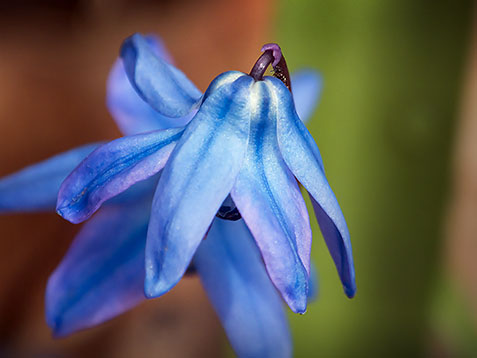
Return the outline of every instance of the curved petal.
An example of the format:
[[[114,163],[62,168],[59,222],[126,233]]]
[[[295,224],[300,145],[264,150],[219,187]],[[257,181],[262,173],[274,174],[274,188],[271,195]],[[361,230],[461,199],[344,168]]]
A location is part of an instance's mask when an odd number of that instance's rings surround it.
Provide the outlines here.
[[[250,233],[242,220],[232,222],[219,219],[215,219],[206,239],[200,244],[193,261],[206,291],[219,317],[231,344],[238,356],[243,357],[290,357],[292,348],[288,325],[281,298],[267,275],[260,253]]]
[[[317,219],[321,230],[331,255],[335,263],[346,293],[349,297],[353,297],[356,291],[355,276],[352,251],[349,233],[345,219],[334,194],[329,185],[325,176],[319,151],[311,135],[296,114],[290,94],[286,87],[274,79],[268,79],[275,89],[280,102],[281,111],[278,120],[278,141],[281,152],[286,163],[297,179],[308,191],[311,197]]]
[[[95,143],[82,146],[60,154],[38,163],[25,168],[20,171],[0,179],[0,213],[16,212],[49,211],[55,209],[56,201],[60,185],[70,172],[89,154],[102,143]]]
[[[265,82],[257,82],[254,86],[255,95],[260,99],[260,106],[251,121],[250,140],[244,165],[238,175],[232,190],[231,195],[239,211],[253,235],[262,254],[268,272],[272,281],[281,293],[284,299],[294,312],[304,313],[306,309],[311,242],[312,235],[306,206],[297,183],[293,176],[282,159],[278,147],[276,132],[277,102],[271,95]]]
[[[67,178],[62,184],[58,195],[57,212],[66,219],[74,223],[84,221],[94,213],[103,202],[119,194],[135,183],[146,179],[155,174],[162,169],[175,145],[182,134],[184,128],[177,128],[120,138],[98,148],[85,159]]]
[[[291,77],[291,81],[293,88],[293,97],[297,114],[304,123],[307,123],[318,104],[321,95],[322,85],[322,76],[317,72],[310,69],[302,70],[293,73]]]
[[[188,78],[179,70],[156,56],[148,43],[147,39],[139,34],[135,34],[125,40],[121,48],[121,57],[123,61],[125,70],[131,83],[141,97],[151,106],[163,115],[170,117],[182,117],[190,113],[190,112],[200,99],[202,94]]]
[[[125,71],[122,59],[120,57],[114,64],[110,72],[107,83],[107,106],[113,118],[123,133],[127,135],[131,135],[156,130],[185,126],[195,114],[195,110],[184,117],[178,118],[172,118],[162,115],[154,109],[138,95],[136,91],[131,84]],[[146,39],[151,49],[157,57],[167,62],[172,63],[172,59],[160,38],[153,36],[147,36]]]
[[[146,248],[146,271],[145,292],[150,297],[156,297],[163,294],[172,288],[183,275],[217,211],[229,193],[243,160],[248,140],[250,120],[249,88],[254,80],[248,76],[243,76],[231,84],[222,86],[205,100],[196,116],[192,119],[164,169],[154,198]]]
[[[145,299],[143,288],[144,280],[144,252],[150,206],[150,200],[130,205],[115,207],[111,206],[103,208],[98,214],[85,224],[73,242],[67,254],[49,279],[46,292],[46,312],[47,322],[57,336],[64,336],[85,328],[97,325],[118,315],[133,307]]]
[[[170,64],[173,64],[173,60],[172,56],[167,49],[164,42],[163,41],[160,37],[154,34],[148,34],[144,36],[144,38],[147,42],[149,44],[150,48],[155,55],[156,56],[162,60]]]
[[[124,70],[123,61],[119,59],[114,64],[109,76],[107,84],[107,105],[111,115],[123,133],[129,135],[147,132],[160,129],[164,129],[183,126],[188,123],[195,113],[194,111],[184,117],[178,118],[172,118],[162,115],[154,109],[140,97],[132,86]]]

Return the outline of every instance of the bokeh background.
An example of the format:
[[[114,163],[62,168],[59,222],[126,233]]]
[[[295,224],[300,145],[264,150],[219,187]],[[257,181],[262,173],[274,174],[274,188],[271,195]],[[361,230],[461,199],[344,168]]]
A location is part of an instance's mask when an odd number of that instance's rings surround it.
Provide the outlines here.
[[[134,0],[25,0],[0,2],[0,177],[82,143],[114,138],[120,135],[105,107],[105,82],[122,40],[134,32],[157,33],[164,39],[177,64],[203,91],[216,74],[232,69],[248,72],[258,56],[262,43],[279,42],[291,69],[310,67],[321,70],[325,82],[321,102],[309,126],[322,152],[327,174],[349,224],[355,257],[358,292],[353,300],[346,299],[316,223],[312,222],[315,237],[312,255],[319,271],[320,287],[319,298],[302,317],[290,314],[296,357],[476,357],[477,353],[477,29],[475,22],[475,5],[471,0],[447,1],[407,0],[310,0],[278,1],[178,0],[158,1]],[[77,228],[53,214],[0,215],[0,357],[139,357],[145,355],[163,357],[220,357],[232,354],[219,323],[196,277],[187,278],[163,298],[149,301],[130,312],[99,327],[54,341],[44,320],[43,299],[46,280],[67,249]]]

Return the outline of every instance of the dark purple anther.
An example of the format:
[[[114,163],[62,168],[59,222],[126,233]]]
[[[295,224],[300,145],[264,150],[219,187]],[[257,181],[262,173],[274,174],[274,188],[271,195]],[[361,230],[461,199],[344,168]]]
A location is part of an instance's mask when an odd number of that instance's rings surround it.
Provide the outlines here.
[[[291,84],[290,77],[286,62],[282,53],[281,49],[278,44],[274,43],[270,43],[264,45],[261,50],[263,53],[256,62],[251,71],[250,74],[254,79],[258,81],[263,80],[263,76],[267,68],[271,64],[273,68],[273,76],[281,80],[287,87],[291,91]]]
[[[222,205],[216,214],[217,217],[225,220],[234,221],[241,219],[241,215],[232,199],[229,194],[229,196],[223,201]]]

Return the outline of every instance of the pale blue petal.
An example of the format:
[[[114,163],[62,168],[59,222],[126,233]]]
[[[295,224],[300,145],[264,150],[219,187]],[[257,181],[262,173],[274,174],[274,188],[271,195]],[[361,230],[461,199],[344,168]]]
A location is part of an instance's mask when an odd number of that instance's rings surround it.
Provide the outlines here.
[[[49,278],[46,293],[46,314],[47,322],[57,336],[64,336],[79,330],[97,325],[130,309],[145,299],[143,288],[144,280],[144,252],[150,206],[150,200],[140,202],[135,205],[109,206],[104,208],[83,226],[61,263]]]
[[[145,198],[152,198],[154,194],[160,176],[160,172],[145,180],[136,183],[120,194],[106,201],[103,205],[115,205],[132,204],[136,202]]]
[[[121,57],[123,61],[125,70],[131,83],[141,97],[151,106],[163,115],[170,117],[183,117],[190,113],[191,111],[201,98],[202,94],[188,78],[179,70],[156,56],[148,43],[147,39],[139,34],[135,34],[125,40],[121,48]]]
[[[288,324],[281,298],[267,275],[260,253],[248,229],[242,220],[233,222],[220,219],[215,219],[207,236],[199,246],[193,261],[205,289],[219,317],[232,346],[239,357],[268,357],[275,358],[291,356],[292,347]]]
[[[293,72],[291,79],[293,95],[296,111],[299,117],[304,123],[308,122],[317,106],[321,95],[322,85],[322,78],[319,73],[310,69]]]
[[[127,135],[131,135],[156,130],[183,126],[188,123],[195,113],[194,111],[184,117],[178,118],[173,118],[162,115],[154,109],[138,95],[136,91],[131,84],[124,69],[123,62],[119,57],[113,66],[110,72],[107,83],[107,106],[113,118],[123,133]],[[171,57],[165,48],[164,44],[158,37],[152,36],[147,36],[146,39],[152,50],[159,58],[167,62],[171,63]]]
[[[82,146],[60,154],[38,163],[25,168],[20,171],[0,179],[0,213],[19,212],[54,211],[57,197],[60,186],[63,181],[74,168],[89,154],[101,144],[95,143]]]
[[[146,40],[152,51],[155,55],[156,56],[162,60],[170,64],[173,64],[173,60],[172,56],[167,49],[164,42],[163,41],[160,37],[154,34],[148,34],[144,36]]]
[[[195,110],[185,117],[177,118],[172,118],[162,115],[145,102],[136,92],[129,81],[123,67],[122,60],[117,60],[110,73],[107,84],[107,105],[111,115],[123,133],[127,135],[131,135],[156,130],[182,126],[189,122],[195,113]]]
[[[155,297],[163,294],[169,290],[179,281],[189,264],[194,253],[221,205],[229,193],[238,172],[242,164],[248,140],[250,122],[249,89],[254,80],[250,77],[245,75],[233,82],[223,86],[207,97],[196,116],[192,119],[164,169],[154,198],[146,248],[146,275],[145,290],[148,297]]]
[[[281,152],[286,163],[297,179],[308,191],[311,197],[317,219],[321,230],[342,281],[346,294],[350,297],[354,296],[356,290],[354,266],[350,238],[346,222],[335,196],[328,183],[323,168],[320,153],[311,135],[296,114],[290,94],[286,87],[279,81],[275,79],[267,79],[273,85],[280,100],[282,109],[278,121],[278,140]]]
[[[58,194],[57,210],[59,214],[69,221],[76,223],[86,220],[98,209],[103,202],[121,193],[134,184],[152,176],[162,169],[175,145],[183,133],[183,128],[176,128],[121,138],[99,147],[84,160],[67,178],[63,183]]]
[[[306,206],[298,185],[295,179],[282,159],[278,146],[276,133],[277,117],[279,109],[265,82],[257,82],[254,86],[252,95],[259,99],[260,104],[251,121],[250,140],[244,165],[238,175],[232,190],[231,195],[238,209],[254,237],[261,252],[271,279],[290,307],[295,312],[302,313],[306,311],[311,242],[312,235]]]

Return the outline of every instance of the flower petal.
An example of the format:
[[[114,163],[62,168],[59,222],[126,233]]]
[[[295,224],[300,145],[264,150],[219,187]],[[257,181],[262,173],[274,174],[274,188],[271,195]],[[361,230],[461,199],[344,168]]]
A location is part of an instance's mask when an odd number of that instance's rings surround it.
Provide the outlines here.
[[[135,34],[125,40],[121,48],[121,57],[123,61],[125,70],[131,83],[141,97],[151,106],[163,115],[170,117],[183,117],[190,113],[190,112],[200,99],[202,94],[188,78],[178,69],[156,56],[148,43],[147,39],[139,34]]]
[[[232,346],[239,357],[291,357],[291,339],[288,327],[287,318],[283,309],[281,298],[269,279],[258,249],[248,229],[242,220],[233,222],[220,219],[215,219],[206,239],[200,244],[193,261],[206,291],[220,319]]]
[[[183,275],[217,211],[229,193],[243,160],[248,140],[250,121],[250,112],[248,95],[253,79],[245,75],[232,83],[222,86],[207,97],[197,114],[189,124],[162,173],[154,199],[146,249],[146,273],[145,292],[150,297],[156,297],[163,294],[172,288]]]
[[[252,96],[257,96],[259,105],[258,109],[251,121],[250,138],[247,154],[244,164],[236,179],[231,195],[239,211],[253,235],[262,254],[268,272],[272,281],[281,293],[284,299],[294,312],[304,313],[306,309],[311,242],[312,235],[306,206],[296,180],[288,169],[279,152],[276,134],[277,101],[273,98],[265,82],[256,82]]]
[[[89,154],[101,144],[95,143],[82,146],[60,154],[38,163],[25,168],[20,171],[0,179],[0,213],[13,212],[21,212],[44,211],[54,210],[59,189],[62,182],[73,169]]]
[[[305,70],[301,70],[293,73],[291,77],[292,88],[293,90],[293,95],[296,111],[300,119],[305,123],[307,123],[317,106],[321,95],[322,85],[322,78],[319,73],[310,69]]]
[[[107,106],[113,118],[123,133],[130,135],[147,132],[160,129],[164,129],[183,126],[188,123],[195,113],[195,110],[184,117],[178,118],[173,118],[162,115],[153,108],[137,94],[136,90],[132,86],[124,69],[123,61],[119,58],[114,64],[110,72],[107,83]],[[161,59],[171,63],[171,57],[167,52],[163,43],[159,38],[152,36],[147,36],[146,39],[150,46],[152,51]]]
[[[106,201],[103,205],[117,205],[132,204],[136,202],[145,198],[152,198],[156,189],[158,181],[160,177],[160,172],[144,180],[136,183],[126,190],[120,194]]]
[[[308,191],[311,197],[317,219],[321,230],[331,255],[335,263],[346,293],[349,297],[353,297],[356,291],[355,276],[351,244],[346,222],[335,196],[326,179],[320,154],[312,136],[296,114],[290,94],[285,86],[275,79],[270,79],[281,102],[281,109],[278,120],[278,141],[284,160],[297,179]]]
[[[118,139],[100,147],[88,156],[66,179],[61,186],[58,196],[57,210],[59,214],[69,221],[76,223],[86,220],[98,209],[103,202],[119,194],[135,183],[146,179],[161,170],[165,164],[177,141],[182,136],[183,128],[176,128],[161,131],[157,131]]]
[[[135,306],[145,299],[143,288],[144,278],[144,252],[150,206],[150,199],[131,205],[106,207],[85,224],[73,242],[67,254],[49,279],[46,294],[46,312],[47,322],[57,336],[64,336],[79,330],[97,325],[118,315]]]

